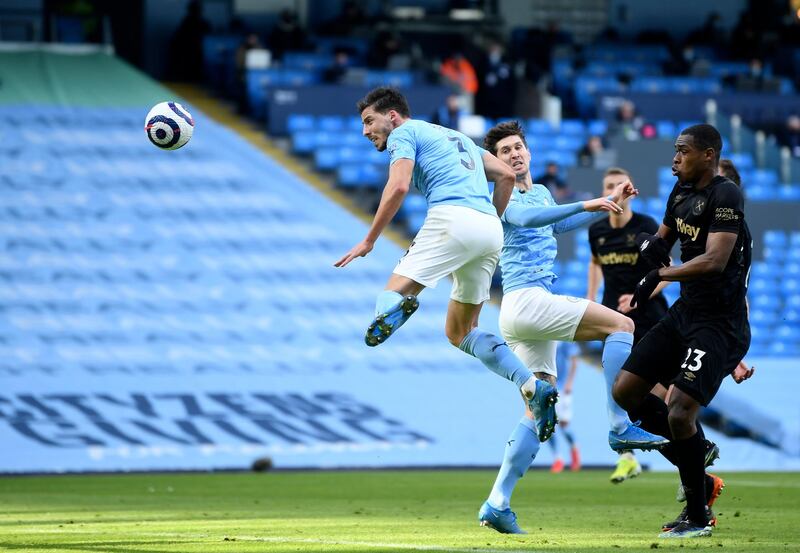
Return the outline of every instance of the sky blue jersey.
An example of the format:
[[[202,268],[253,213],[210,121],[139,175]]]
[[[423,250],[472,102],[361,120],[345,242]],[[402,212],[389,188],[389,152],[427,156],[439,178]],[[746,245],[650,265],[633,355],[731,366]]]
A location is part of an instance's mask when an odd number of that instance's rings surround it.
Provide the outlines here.
[[[549,291],[557,276],[552,270],[557,252],[557,242],[553,234],[570,231],[586,223],[591,222],[606,215],[605,213],[586,213],[583,209],[583,202],[561,205],[557,205],[548,189],[541,184],[533,184],[531,191],[523,192],[515,187],[506,210],[501,218],[504,231],[504,245],[501,253],[500,262],[504,294],[520,288],[539,286]]]
[[[426,198],[429,207],[436,205],[455,205],[467,207],[489,214],[496,215],[496,210],[492,202],[482,160],[483,150],[462,133],[422,121],[411,119],[390,132],[386,145],[390,156],[390,164],[399,159],[409,159],[415,162],[412,179],[413,184]]]

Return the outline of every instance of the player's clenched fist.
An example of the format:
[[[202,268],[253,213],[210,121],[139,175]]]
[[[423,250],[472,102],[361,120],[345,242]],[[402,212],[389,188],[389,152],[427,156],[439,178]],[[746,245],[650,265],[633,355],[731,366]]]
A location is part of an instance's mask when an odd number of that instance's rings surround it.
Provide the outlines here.
[[[670,249],[668,243],[662,238],[656,235],[652,235],[642,232],[637,235],[636,239],[642,258],[649,264],[654,267],[666,267],[670,265],[670,258],[669,253]]]

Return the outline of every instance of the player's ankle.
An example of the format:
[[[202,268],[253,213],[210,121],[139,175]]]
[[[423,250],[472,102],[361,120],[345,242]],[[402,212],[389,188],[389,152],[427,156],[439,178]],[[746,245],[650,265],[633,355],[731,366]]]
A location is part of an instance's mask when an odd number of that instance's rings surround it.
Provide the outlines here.
[[[536,382],[537,380],[535,376],[531,376],[521,387],[520,390],[526,399],[531,399],[534,397],[536,389]]]

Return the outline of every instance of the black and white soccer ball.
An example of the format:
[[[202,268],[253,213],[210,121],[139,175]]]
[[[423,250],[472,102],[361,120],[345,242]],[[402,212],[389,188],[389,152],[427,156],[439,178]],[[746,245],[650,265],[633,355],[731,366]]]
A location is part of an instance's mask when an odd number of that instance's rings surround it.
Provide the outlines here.
[[[169,150],[174,150],[186,145],[192,136],[194,128],[194,121],[190,113],[180,104],[176,102],[163,102],[154,106],[146,116],[145,125],[145,130],[150,141],[159,148]]]

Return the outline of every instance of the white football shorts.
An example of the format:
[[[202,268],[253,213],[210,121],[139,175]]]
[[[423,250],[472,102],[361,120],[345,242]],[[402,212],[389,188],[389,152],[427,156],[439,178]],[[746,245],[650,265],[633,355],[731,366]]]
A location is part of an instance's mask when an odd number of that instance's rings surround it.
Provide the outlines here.
[[[392,272],[409,278],[429,288],[434,288],[442,278],[452,274],[454,280],[450,298],[459,302],[477,305],[489,300],[491,283],[503,243],[503,230],[499,218],[470,208],[452,205],[436,205],[429,209],[424,223],[406,252]]]
[[[558,341],[573,341],[577,329],[589,304],[588,299],[553,294],[538,286],[514,290],[504,295],[501,306],[499,322],[501,333],[511,349],[531,371],[557,375],[556,352]]]

